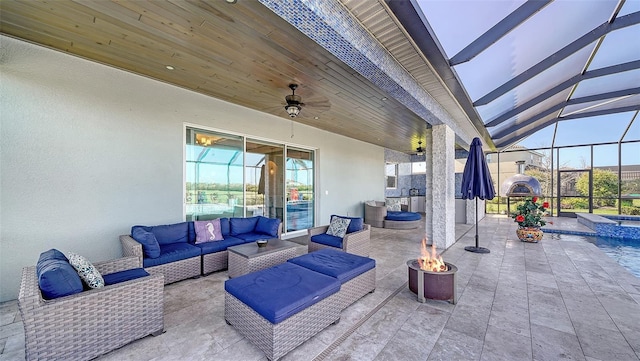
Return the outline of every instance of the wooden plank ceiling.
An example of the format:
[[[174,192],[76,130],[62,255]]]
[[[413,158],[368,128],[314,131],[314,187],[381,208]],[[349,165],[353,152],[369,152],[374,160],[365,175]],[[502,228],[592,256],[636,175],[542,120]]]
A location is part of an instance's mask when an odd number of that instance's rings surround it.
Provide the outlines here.
[[[289,119],[284,108],[284,97],[290,93],[289,83],[301,84],[296,92],[306,105],[294,121],[395,150],[410,152],[424,136],[428,126],[426,122],[387,95],[300,32],[256,1],[240,1],[234,5],[221,1],[65,1],[4,1],[0,3],[1,18],[0,31],[5,34],[185,88],[213,97]],[[175,70],[167,70],[166,65],[174,66]]]

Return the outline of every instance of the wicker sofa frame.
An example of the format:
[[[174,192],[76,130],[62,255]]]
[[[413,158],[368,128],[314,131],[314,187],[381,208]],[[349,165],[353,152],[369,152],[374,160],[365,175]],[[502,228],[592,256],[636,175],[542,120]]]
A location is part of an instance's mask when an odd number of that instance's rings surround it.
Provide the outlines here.
[[[121,242],[123,257],[138,257],[138,265],[135,267],[143,267],[151,274],[164,274],[164,284],[168,284],[189,278],[198,277],[201,275],[201,256],[192,257],[182,260],[151,267],[144,267],[143,264],[143,252],[142,245],[136,241],[129,235],[121,235],[119,238]]]
[[[375,201],[376,205],[374,206],[365,203],[365,215],[364,222],[378,228],[397,229],[414,229],[419,227],[422,220],[400,221],[386,220],[387,213],[387,209],[384,202],[379,201]],[[405,212],[409,210],[407,205],[401,205],[401,210]]]
[[[354,254],[366,257],[368,257],[370,252],[370,238],[371,226],[365,223],[362,230],[346,234],[342,243],[342,250],[348,253]],[[309,238],[308,251],[311,252],[326,248],[330,248],[337,249],[337,248],[314,242],[310,239],[315,235],[325,233],[328,229],[328,225],[311,228],[308,231]]]
[[[86,360],[94,358],[148,335],[160,335],[164,328],[164,303],[163,292],[164,278],[160,273],[51,300],[44,300],[39,289],[35,266],[23,268],[18,304],[25,332],[25,352],[26,360]],[[139,260],[133,256],[94,264],[97,269],[102,275],[139,267]]]

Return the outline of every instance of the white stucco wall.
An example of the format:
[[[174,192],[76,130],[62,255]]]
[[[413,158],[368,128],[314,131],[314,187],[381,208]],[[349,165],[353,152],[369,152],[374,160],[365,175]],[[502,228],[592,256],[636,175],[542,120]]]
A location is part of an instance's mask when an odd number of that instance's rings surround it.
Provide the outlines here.
[[[294,139],[290,138],[290,119],[258,112],[146,78],[3,36],[0,40],[0,228],[0,302],[17,298],[22,266],[35,265],[40,253],[51,248],[79,253],[96,262],[122,256],[118,235],[128,232],[133,224],[159,224],[183,221],[183,128],[186,123],[316,148],[318,224],[328,224],[330,213],[363,215],[362,200],[384,199],[384,152],[383,148],[305,126],[296,123]]]

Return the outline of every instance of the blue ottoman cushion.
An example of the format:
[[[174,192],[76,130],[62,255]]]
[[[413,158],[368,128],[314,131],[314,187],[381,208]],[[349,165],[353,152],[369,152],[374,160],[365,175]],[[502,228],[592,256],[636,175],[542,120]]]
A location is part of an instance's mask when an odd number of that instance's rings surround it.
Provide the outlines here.
[[[105,286],[111,285],[131,280],[148,276],[150,275],[142,268],[135,268],[133,269],[126,270],[104,275],[102,276],[104,280]]]
[[[322,233],[324,234],[319,234],[311,237],[311,240],[316,243],[325,245],[337,248],[342,248],[343,239],[339,237]]]
[[[352,279],[374,268],[375,268],[375,260],[370,258],[352,254],[332,249],[327,248],[293,258],[287,261],[309,269],[338,279],[343,284]]]
[[[409,221],[420,220],[422,216],[418,213],[412,212],[404,212],[388,211],[386,216],[385,218],[386,220],[397,221]]]
[[[336,279],[291,263],[286,263],[263,270],[251,273],[225,281],[225,290],[273,324],[279,323],[291,316],[309,307],[327,297],[339,291],[341,283]]]

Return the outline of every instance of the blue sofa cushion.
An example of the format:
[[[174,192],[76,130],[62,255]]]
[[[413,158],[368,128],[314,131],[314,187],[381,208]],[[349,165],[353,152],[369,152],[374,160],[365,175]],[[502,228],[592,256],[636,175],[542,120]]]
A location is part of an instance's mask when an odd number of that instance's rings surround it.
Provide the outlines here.
[[[133,227],[131,237],[142,245],[142,246],[145,257],[156,258],[160,256],[160,247],[158,242],[154,234],[150,232],[146,231],[140,227]]]
[[[182,260],[189,258],[201,256],[201,249],[197,246],[186,243],[173,243],[173,244],[160,245],[161,255],[157,258],[143,258],[143,267],[150,267]]]
[[[243,239],[244,241],[249,242],[258,240],[263,239],[268,239],[277,238],[277,236],[275,237],[263,233],[253,232],[247,232],[249,233],[245,233],[237,235],[237,238]]]
[[[62,253],[54,249],[41,253],[36,266],[36,272],[38,279],[39,287],[41,291],[43,298],[48,299],[52,299],[83,292],[83,284],[77,272]]]
[[[422,216],[418,213],[412,212],[404,212],[388,211],[386,216],[385,218],[386,220],[399,221],[409,221],[420,220]]]
[[[224,251],[229,247],[246,243],[248,243],[244,240],[236,237],[228,236],[224,240],[220,241],[209,242],[199,243],[194,246],[201,248],[201,254],[209,254]]]
[[[339,237],[330,235],[329,235],[325,233],[324,234],[320,234],[312,236],[311,239],[313,242],[325,245],[342,249],[342,245],[343,239]]]
[[[135,268],[133,269],[126,270],[104,275],[103,276],[105,286],[111,285],[131,280],[148,276],[150,275],[142,268]]]
[[[39,274],[41,273],[41,268],[47,264],[43,261],[52,260],[60,260],[68,262],[68,259],[63,253],[56,249],[51,249],[49,250],[41,253],[39,257],[39,259],[36,265],[36,273]]]
[[[176,224],[152,226],[133,226],[131,231],[132,235],[136,228],[141,228],[149,232],[153,233],[160,245],[163,245],[175,243],[186,243],[189,241],[190,233],[190,227],[189,223],[191,223],[191,229],[193,226],[192,222],[182,222]],[[195,232],[193,232],[193,240],[195,240]]]
[[[295,264],[326,275],[336,278],[343,284],[352,279],[374,268],[375,268],[375,260],[370,258],[352,254],[333,249],[325,248],[320,250],[290,259],[288,261]]]
[[[237,236],[240,234],[246,233],[253,232],[258,221],[258,217],[239,218],[233,217],[230,220],[230,236]]]
[[[330,219],[334,217],[337,217],[345,219],[349,219],[351,220],[347,229],[346,233],[348,234],[354,232],[360,231],[363,229],[363,225],[364,223],[362,218],[358,217],[351,217],[336,215],[331,215]]]
[[[272,237],[273,238],[278,238],[278,231],[280,224],[280,219],[274,218],[270,218],[259,216],[256,225],[254,232],[257,233],[261,233]]]
[[[220,218],[220,226],[223,237],[230,236],[230,222],[228,218]]]
[[[225,281],[225,290],[254,310],[271,323],[276,324],[320,301],[340,290],[340,282],[336,279],[291,263],[286,263]]]

